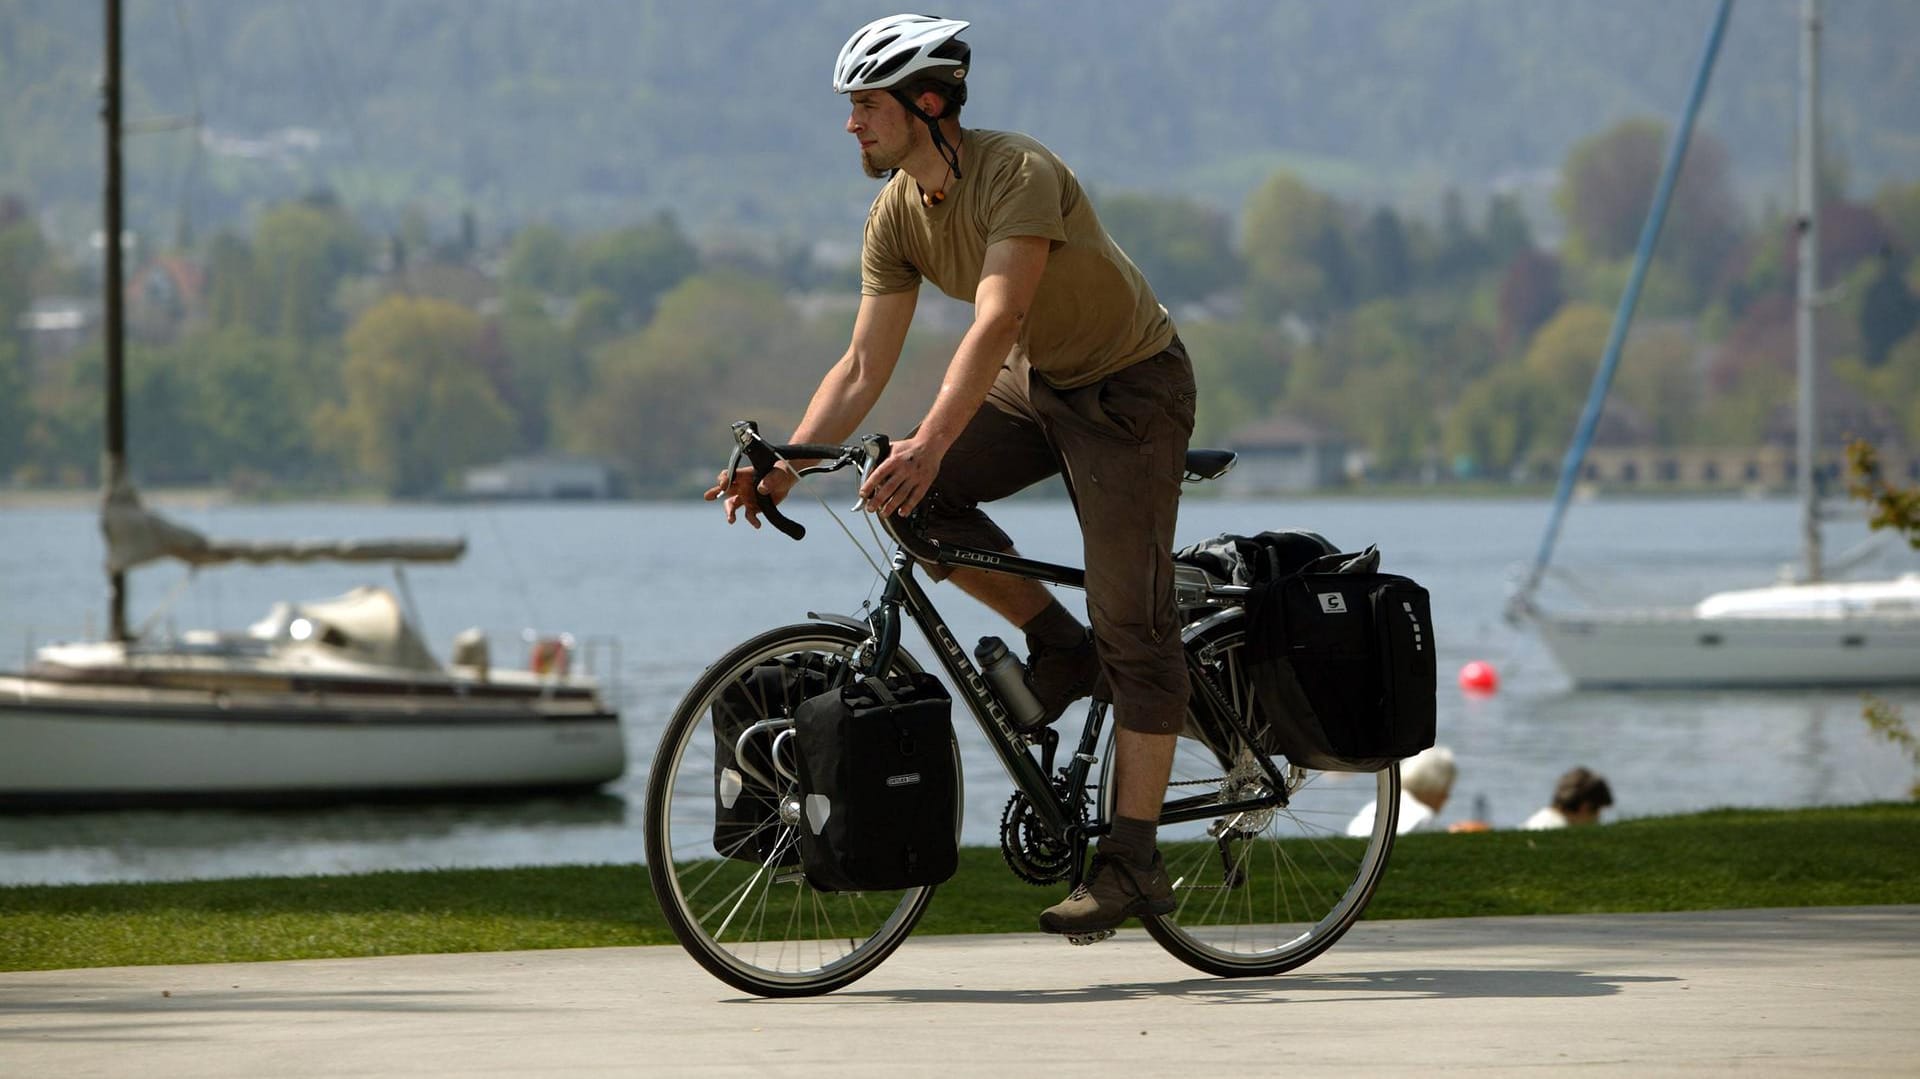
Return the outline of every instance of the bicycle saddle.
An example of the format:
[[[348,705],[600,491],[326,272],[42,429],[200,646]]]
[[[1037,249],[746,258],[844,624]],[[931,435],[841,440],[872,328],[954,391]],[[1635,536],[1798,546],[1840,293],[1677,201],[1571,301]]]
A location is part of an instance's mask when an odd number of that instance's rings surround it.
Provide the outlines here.
[[[1212,449],[1187,450],[1185,461],[1185,479],[1189,482],[1200,482],[1215,479],[1230,471],[1237,459],[1237,454],[1232,451]]]

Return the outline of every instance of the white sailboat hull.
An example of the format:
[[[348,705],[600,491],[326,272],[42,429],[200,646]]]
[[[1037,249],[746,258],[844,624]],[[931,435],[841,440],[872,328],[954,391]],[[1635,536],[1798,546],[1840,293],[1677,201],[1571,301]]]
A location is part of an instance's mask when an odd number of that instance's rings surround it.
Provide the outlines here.
[[[272,801],[367,795],[478,793],[594,786],[617,778],[625,768],[624,743],[615,716],[595,705],[565,706],[368,694],[348,697],[290,693],[223,693],[110,686],[80,686],[30,678],[0,677],[0,803],[89,804],[177,800]]]
[[[1691,610],[1617,612],[1540,616],[1542,638],[1575,684],[1584,687],[1709,687],[1862,686],[1920,683],[1920,617],[1794,618],[1701,618]]]

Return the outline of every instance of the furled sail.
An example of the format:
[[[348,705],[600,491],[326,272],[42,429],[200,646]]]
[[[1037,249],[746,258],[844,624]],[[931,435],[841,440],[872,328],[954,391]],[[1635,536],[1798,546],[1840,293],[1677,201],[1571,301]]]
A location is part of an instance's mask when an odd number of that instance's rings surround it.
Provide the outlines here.
[[[146,563],[170,558],[196,566],[236,562],[262,563],[328,561],[380,562],[452,562],[463,556],[467,542],[462,538],[401,538],[366,540],[234,541],[211,539],[144,507],[131,484],[122,478],[111,484],[102,509],[102,527],[106,538],[108,570],[116,574]]]

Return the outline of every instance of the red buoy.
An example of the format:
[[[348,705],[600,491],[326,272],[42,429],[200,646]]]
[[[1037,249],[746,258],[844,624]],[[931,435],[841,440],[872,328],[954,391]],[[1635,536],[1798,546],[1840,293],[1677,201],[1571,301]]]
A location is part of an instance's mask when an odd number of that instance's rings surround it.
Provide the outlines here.
[[[1498,685],[1498,674],[1491,664],[1478,660],[1467,662],[1459,671],[1458,682],[1462,691],[1471,695],[1490,695],[1497,691]]]

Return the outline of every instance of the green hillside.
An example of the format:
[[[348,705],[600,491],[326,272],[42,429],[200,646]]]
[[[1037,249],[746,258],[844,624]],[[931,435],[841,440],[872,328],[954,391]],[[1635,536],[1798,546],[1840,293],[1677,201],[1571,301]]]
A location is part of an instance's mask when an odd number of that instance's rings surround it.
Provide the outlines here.
[[[204,229],[323,184],[366,216],[416,203],[442,214],[470,205],[486,229],[538,218],[590,229],[670,211],[695,231],[810,238],[836,236],[863,211],[871,186],[856,171],[827,74],[834,51],[854,25],[885,11],[871,3],[648,0],[262,0],[250,2],[128,0],[129,115],[202,117],[204,138],[180,131],[139,136],[131,147],[135,226],[173,236],[181,220]],[[940,11],[972,20],[977,72],[970,124],[1030,130],[1050,142],[1096,187],[1186,194],[1237,213],[1247,194],[1280,165],[1345,198],[1431,212],[1449,184],[1473,194],[1531,181],[1539,191],[1576,141],[1633,114],[1669,118],[1682,98],[1714,6],[1708,0],[1538,3],[1533,0],[1355,0],[1336,4],[1286,0],[1061,0],[1043,5],[977,0]],[[0,1],[0,192],[19,195],[73,233],[91,222],[98,185],[97,83],[100,61],[99,5],[81,0]],[[1852,0],[1829,5],[1826,57],[1828,140],[1861,190],[1920,175],[1919,6],[1902,0]],[[1797,51],[1796,0],[1751,0],[1738,6],[1702,125],[1727,146],[1743,193],[1786,203]]]

